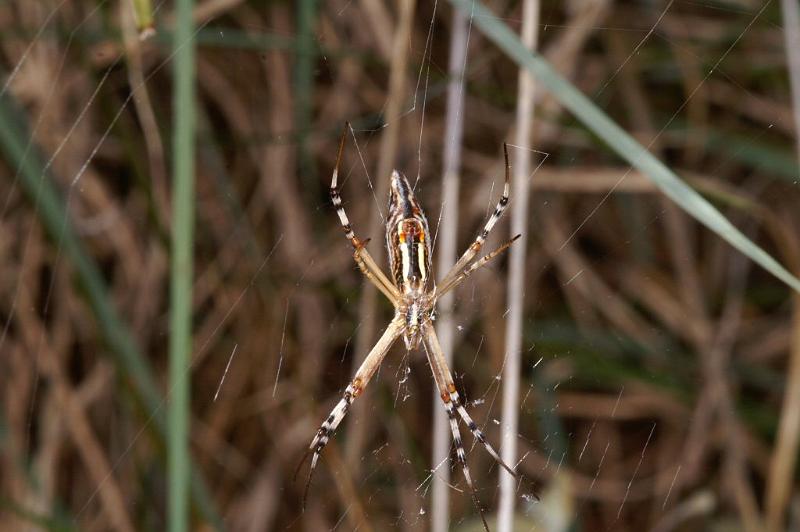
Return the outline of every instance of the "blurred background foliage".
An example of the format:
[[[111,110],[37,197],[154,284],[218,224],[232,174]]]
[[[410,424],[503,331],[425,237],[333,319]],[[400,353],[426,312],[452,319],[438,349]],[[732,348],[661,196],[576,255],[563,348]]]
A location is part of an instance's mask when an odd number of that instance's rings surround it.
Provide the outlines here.
[[[344,202],[356,229],[383,262],[384,165],[420,177],[417,190],[433,227],[439,223],[445,99],[452,5],[412,2],[410,33],[401,47],[394,40],[402,13],[397,4],[378,0],[281,1],[204,0],[195,5],[198,97],[191,382],[192,528],[243,530],[426,530],[430,505],[432,384],[424,356],[395,348],[324,454],[305,512],[301,512],[302,479],[291,478],[302,451],[392,312],[387,303],[371,301],[326,193],[344,120],[354,123],[344,161]],[[538,168],[532,175],[519,421],[520,471],[536,481],[541,502],[522,484],[517,505],[519,530],[799,530],[796,467],[800,389],[800,301],[790,289],[675,207],[643,175],[631,169],[544,91],[537,90],[533,142]],[[172,2],[0,1],[0,319],[0,530],[160,530],[166,526],[166,422],[169,261],[172,194]],[[800,273],[797,140],[780,1],[584,1],[541,2],[539,49],[557,70],[795,275]],[[467,246],[496,200],[503,170],[501,148],[513,128],[518,68],[473,27],[468,44],[458,247]],[[504,358],[505,260],[471,277],[456,293],[454,368],[457,384],[492,442],[499,443],[499,396]],[[468,456],[486,512],[496,508],[498,472],[481,448]],[[450,505],[452,530],[479,530],[477,516],[457,470]],[[493,1],[487,5],[516,31],[520,25],[520,3]],[[507,220],[489,242],[490,249],[507,238]],[[392,64],[403,72],[390,87]]]

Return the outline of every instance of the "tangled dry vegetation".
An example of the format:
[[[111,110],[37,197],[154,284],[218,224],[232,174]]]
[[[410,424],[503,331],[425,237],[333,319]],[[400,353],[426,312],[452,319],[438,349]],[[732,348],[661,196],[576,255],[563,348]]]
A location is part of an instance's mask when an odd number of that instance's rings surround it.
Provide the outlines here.
[[[327,4],[235,1],[198,3],[198,136],[191,425],[193,465],[208,493],[193,496],[193,523],[201,530],[216,513],[230,530],[419,530],[428,526],[433,383],[423,356],[396,347],[325,453],[304,514],[299,506],[303,483],[291,480],[297,459],[391,313],[360,278],[326,193],[343,121],[353,121],[357,146],[346,152],[343,197],[354,224],[381,262],[387,167],[422,175],[417,190],[435,227],[441,206],[441,164],[451,5],[415,4],[407,38],[396,45],[399,13],[394,2],[336,0]],[[519,420],[520,470],[538,483],[543,499],[536,504],[522,486],[518,503],[519,529],[564,530],[558,523],[576,523],[576,530],[783,530],[800,527],[795,466],[799,426],[793,422],[800,390],[800,301],[795,293],[690,218],[606,149],[545,92],[538,90],[532,149],[546,159],[531,180],[522,375]],[[160,530],[165,522],[164,408],[167,385],[171,117],[170,34],[172,4],[158,4],[156,37],[140,43],[128,2],[10,0],[0,4],[0,52],[2,71],[0,186],[0,315],[4,327],[0,341],[0,529]],[[800,274],[800,221],[797,155],[780,5],[749,1],[649,3],[592,1],[542,3],[539,49],[557,69],[792,272]],[[501,147],[513,127],[518,69],[474,28],[470,34],[458,240],[465,247],[496,200],[502,177]],[[504,361],[505,264],[502,260],[458,289],[455,306],[457,383],[492,442],[499,442],[499,375]],[[478,446],[468,457],[486,511],[495,512],[498,472]],[[457,473],[450,505],[454,530],[477,530],[477,517]],[[493,1],[490,8],[518,30],[519,4]],[[489,247],[509,233],[504,224]]]

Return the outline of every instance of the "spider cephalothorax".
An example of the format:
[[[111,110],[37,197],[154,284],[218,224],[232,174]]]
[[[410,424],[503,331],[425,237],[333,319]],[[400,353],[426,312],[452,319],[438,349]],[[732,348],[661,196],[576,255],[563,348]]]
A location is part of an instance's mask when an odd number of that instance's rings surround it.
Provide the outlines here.
[[[458,426],[458,416],[462,419],[474,436],[497,462],[511,474],[517,476],[513,469],[503,462],[472,419],[461,402],[432,323],[434,307],[437,299],[457,286],[467,277],[511,245],[515,237],[488,255],[475,259],[486,239],[507,206],[509,193],[509,170],[507,150],[504,145],[506,172],[503,194],[494,211],[481,232],[442,280],[435,286],[429,281],[431,269],[431,240],[427,220],[407,179],[397,171],[393,171],[390,178],[389,210],[386,223],[386,241],[390,265],[391,279],[382,271],[365,247],[365,241],[360,240],[353,231],[339,195],[337,180],[346,134],[350,128],[348,123],[341,137],[330,189],[331,199],[346,235],[353,246],[355,261],[363,273],[389,300],[395,308],[395,316],[359,368],[337,404],[319,428],[305,455],[312,454],[311,465],[303,499],[304,503],[313,472],[323,448],[344,417],[354,399],[358,397],[377,370],[393,343],[402,335],[407,349],[415,349],[422,341],[442,401],[447,410],[457,457],[461,465],[474,502],[480,513],[484,528],[488,530],[469,472]]]

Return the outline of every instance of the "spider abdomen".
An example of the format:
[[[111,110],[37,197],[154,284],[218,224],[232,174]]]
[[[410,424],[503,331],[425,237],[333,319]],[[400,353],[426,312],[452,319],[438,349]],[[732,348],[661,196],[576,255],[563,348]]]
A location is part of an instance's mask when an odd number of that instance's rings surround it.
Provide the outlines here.
[[[420,295],[425,293],[431,268],[431,251],[427,218],[418,203],[406,178],[395,170],[391,178],[389,206],[386,228],[386,239],[391,271],[395,284],[404,295]]]

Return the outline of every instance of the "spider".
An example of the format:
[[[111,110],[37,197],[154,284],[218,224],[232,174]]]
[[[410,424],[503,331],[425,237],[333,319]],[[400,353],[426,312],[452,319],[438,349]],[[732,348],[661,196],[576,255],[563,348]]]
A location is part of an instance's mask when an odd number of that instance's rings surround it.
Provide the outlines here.
[[[309,454],[313,455],[303,498],[304,507],[311,480],[321,452],[343,419],[352,403],[361,394],[394,342],[402,335],[407,350],[414,350],[423,342],[436,385],[448,416],[457,458],[460,464],[474,504],[480,515],[485,531],[490,531],[479,503],[466,459],[458,424],[458,415],[465,422],[471,432],[498,464],[517,479],[519,475],[502,460],[462,405],[432,323],[436,299],[455,288],[469,276],[511,245],[520,235],[516,236],[492,252],[472,262],[508,204],[510,184],[507,147],[504,143],[505,181],[502,196],[483,229],[451,269],[438,284],[430,288],[431,256],[431,242],[427,219],[406,177],[394,169],[391,175],[389,202],[386,226],[386,243],[390,263],[391,279],[379,267],[366,248],[367,240],[361,240],[354,233],[342,203],[337,182],[347,131],[351,128],[348,122],[341,136],[330,188],[330,196],[346,235],[354,249],[354,259],[362,273],[386,296],[395,308],[395,316],[364,360],[336,406],[322,423],[298,467],[298,471]]]

